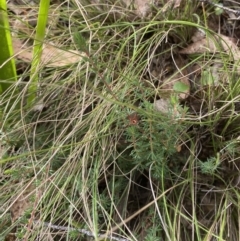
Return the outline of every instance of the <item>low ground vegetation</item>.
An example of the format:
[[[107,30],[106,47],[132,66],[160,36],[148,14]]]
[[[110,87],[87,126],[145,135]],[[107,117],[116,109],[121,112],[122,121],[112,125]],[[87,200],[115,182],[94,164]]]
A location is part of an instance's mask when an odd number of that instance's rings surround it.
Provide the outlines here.
[[[238,16],[240,4],[232,1],[215,2],[191,0],[173,1],[164,0],[151,4],[147,1],[136,1],[136,5],[123,1],[82,1],[73,0],[64,2],[52,1],[49,8],[49,20],[45,30],[44,49],[38,65],[32,74],[32,48],[37,21],[34,17],[38,8],[38,3],[22,1],[8,3],[8,13],[13,41],[17,71],[17,81],[1,94],[0,147],[0,234],[1,240],[103,240],[190,241],[240,240],[239,231],[240,204],[239,185],[240,94],[239,50],[238,43],[240,37]],[[33,95],[30,87],[33,80],[37,78],[38,84]],[[17,104],[12,106],[12,97]]]

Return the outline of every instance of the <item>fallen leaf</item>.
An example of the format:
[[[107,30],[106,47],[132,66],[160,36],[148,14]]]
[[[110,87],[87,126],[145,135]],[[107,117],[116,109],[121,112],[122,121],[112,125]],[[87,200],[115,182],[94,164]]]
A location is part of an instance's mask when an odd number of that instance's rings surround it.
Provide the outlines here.
[[[81,53],[81,56],[80,53],[78,51],[72,50],[68,50],[66,51],[61,49],[56,46],[47,44],[44,44],[43,49],[41,60],[44,65],[51,67],[56,67],[65,66],[71,64],[77,63],[81,61],[83,56],[85,57],[86,55],[85,53]]]
[[[135,0],[134,3],[134,5],[136,9],[136,13],[139,17],[143,18],[147,16],[150,11],[150,9],[151,5],[150,5],[152,2],[152,0]]]
[[[186,48],[180,51],[180,53],[184,54],[203,53],[209,52],[210,53],[214,53],[218,52],[222,49],[223,50],[228,54],[232,56],[235,61],[240,59],[240,53],[239,49],[235,43],[234,44],[233,38],[228,37],[221,34],[215,36],[209,37],[207,35],[203,38],[199,38],[195,36],[197,36],[196,34],[193,38],[193,40],[196,40]]]
[[[41,59],[41,64],[50,67],[60,67],[76,63],[82,60],[82,56],[85,54],[74,50],[63,50],[61,47],[54,43],[47,43],[49,44],[44,44]],[[20,1],[18,4],[14,3],[9,5],[9,7],[15,14],[19,18],[14,18],[13,22],[11,18],[11,24],[13,28],[15,33],[21,32],[27,34],[28,37],[32,36],[33,38],[35,26],[37,22],[36,15],[37,14],[36,7],[32,6],[31,7],[27,6]],[[14,53],[17,58],[22,60],[26,62],[32,62],[33,55],[32,54],[32,47],[28,46],[29,45],[23,43],[20,39],[16,37],[16,34],[13,34],[13,45]],[[60,15],[60,11],[58,5],[52,5],[49,12],[48,25],[52,28],[57,25],[58,20]]]
[[[197,41],[191,44],[186,48],[180,51],[181,54],[185,54],[202,53],[207,53],[205,52],[215,53],[217,50],[215,43],[214,44],[213,40],[208,40],[205,38],[202,39]]]
[[[66,51],[61,49],[56,46],[48,44],[44,44],[41,59],[41,64],[42,64],[48,67],[60,67],[68,65],[77,63],[81,61],[83,56],[87,56],[86,55],[85,53],[79,53],[78,51],[72,50]],[[13,43],[14,55],[19,59],[24,61],[25,62],[32,62],[33,55],[32,52],[32,47],[27,46],[27,44],[23,44],[21,40],[16,38],[13,38]]]
[[[153,106],[155,110],[164,114],[166,114],[170,113],[176,118],[180,116],[180,112],[179,112],[178,108],[177,108],[171,104],[170,99],[158,99],[160,100],[156,100],[153,104]]]
[[[196,31],[195,32],[191,39],[193,42],[196,42],[201,40],[206,37],[206,35],[204,31],[200,29],[199,29]]]
[[[174,7],[173,6],[174,9],[179,7],[180,5],[182,0],[175,0]]]
[[[169,111],[172,107],[169,100],[167,99],[158,99],[160,100],[156,100],[154,103],[154,109],[160,112],[164,113],[168,113]]]

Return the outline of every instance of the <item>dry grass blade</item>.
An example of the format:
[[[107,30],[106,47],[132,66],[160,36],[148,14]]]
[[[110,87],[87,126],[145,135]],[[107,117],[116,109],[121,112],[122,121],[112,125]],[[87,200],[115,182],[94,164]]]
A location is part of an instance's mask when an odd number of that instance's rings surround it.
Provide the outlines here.
[[[240,166],[238,162],[240,152],[239,148],[240,78],[233,66],[238,64],[240,56],[238,46],[230,36],[240,39],[240,32],[236,29],[224,29],[223,23],[228,24],[226,15],[215,15],[214,7],[190,0],[138,1],[132,2],[124,0],[119,1],[89,0],[51,1],[57,21],[49,21],[45,27],[42,56],[35,72],[39,79],[34,94],[37,105],[29,107],[24,102],[31,79],[30,66],[33,62],[32,45],[35,29],[29,9],[33,8],[29,0],[23,9],[11,10],[12,25],[18,28],[14,35],[14,46],[19,80],[17,87],[20,91],[18,99],[23,100],[20,108],[3,116],[0,136],[1,146],[0,175],[0,236],[5,237],[15,231],[15,236],[30,241],[39,240],[114,240],[118,241],[141,240],[201,241],[206,240],[238,240],[239,232],[240,196],[238,191]],[[193,34],[197,28],[206,30],[202,34]],[[9,100],[2,96],[3,104]],[[19,180],[24,184],[20,189]],[[211,30],[206,26],[211,23]],[[31,183],[37,184],[28,188]]]

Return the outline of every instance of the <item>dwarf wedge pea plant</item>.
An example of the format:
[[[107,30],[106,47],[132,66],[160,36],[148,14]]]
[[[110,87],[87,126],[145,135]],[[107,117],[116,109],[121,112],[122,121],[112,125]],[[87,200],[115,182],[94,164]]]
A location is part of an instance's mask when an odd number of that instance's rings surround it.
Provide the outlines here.
[[[147,111],[143,114],[139,114],[140,116],[138,125],[130,125],[126,130],[127,140],[132,143],[133,148],[130,155],[131,155],[135,164],[140,171],[144,170],[149,168],[153,163],[152,170],[152,176],[159,179],[163,170],[166,175],[167,173],[167,161],[170,156],[177,152],[176,146],[182,132],[186,127],[176,119],[174,119],[174,113],[169,110],[169,113],[159,113],[154,110],[153,105],[146,101],[142,104],[142,108]],[[182,109],[183,112],[187,110]]]
[[[220,156],[218,152],[217,157],[212,157],[208,158],[206,162],[199,161],[199,165],[202,173],[212,175],[214,175],[217,171],[219,167],[220,163]]]

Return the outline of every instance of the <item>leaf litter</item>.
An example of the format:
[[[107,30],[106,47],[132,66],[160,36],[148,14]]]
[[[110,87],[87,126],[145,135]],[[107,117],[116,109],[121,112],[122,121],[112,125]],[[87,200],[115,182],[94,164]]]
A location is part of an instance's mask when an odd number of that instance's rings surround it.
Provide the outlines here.
[[[31,63],[33,59],[33,47],[27,42],[25,42],[19,38],[17,33],[20,32],[25,34],[29,37],[34,37],[34,28],[36,24],[36,18],[37,14],[36,9],[37,9],[34,5],[30,8],[24,5],[18,5],[13,3],[9,4],[9,9],[15,13],[19,17],[11,21],[14,30],[13,35],[13,44],[14,56],[18,59],[28,63]],[[46,41],[43,45],[43,50],[41,54],[41,64],[47,67],[62,67],[80,62],[85,54],[76,50],[72,49],[65,50],[64,47],[55,42],[48,42]],[[53,4],[50,10],[49,18],[48,22],[51,23],[51,28],[55,28],[57,24],[59,18],[60,12],[57,7],[55,9]]]
[[[187,47],[179,51],[181,52],[178,53],[184,54],[205,53],[217,53],[221,51],[225,51],[225,53],[232,57],[234,61],[239,61],[240,59],[240,51],[234,39],[230,37],[225,36],[221,34],[209,35],[203,33],[202,30],[197,30],[199,31],[196,31],[192,38],[193,43],[191,44]]]

